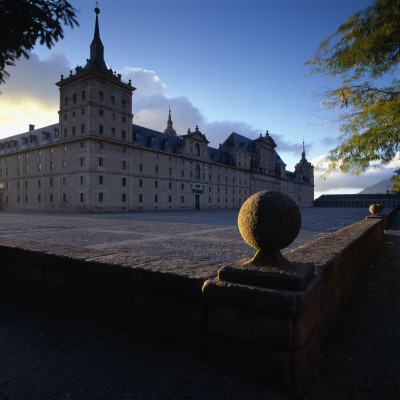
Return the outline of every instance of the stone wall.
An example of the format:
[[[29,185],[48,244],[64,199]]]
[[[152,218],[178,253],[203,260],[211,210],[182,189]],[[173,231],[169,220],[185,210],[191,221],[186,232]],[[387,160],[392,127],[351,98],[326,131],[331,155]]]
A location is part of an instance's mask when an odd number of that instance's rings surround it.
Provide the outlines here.
[[[279,392],[294,396],[303,393],[312,378],[322,342],[349,295],[367,260],[383,236],[383,219],[375,218],[357,223],[284,254],[290,261],[314,267],[313,277],[302,290],[281,289],[246,285],[223,281],[216,277],[207,280],[171,273],[147,271],[138,267],[131,268],[103,263],[85,261],[74,256],[67,257],[19,247],[10,240],[0,246],[0,289],[4,294],[26,298],[30,301],[97,323],[170,346],[219,367],[258,381]]]

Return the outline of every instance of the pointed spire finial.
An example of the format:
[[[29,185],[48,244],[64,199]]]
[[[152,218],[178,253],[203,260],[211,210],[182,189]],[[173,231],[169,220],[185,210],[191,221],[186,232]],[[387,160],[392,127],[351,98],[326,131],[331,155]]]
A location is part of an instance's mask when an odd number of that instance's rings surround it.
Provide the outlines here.
[[[302,152],[302,159],[305,160],[305,150],[304,141],[304,137],[303,137]]]

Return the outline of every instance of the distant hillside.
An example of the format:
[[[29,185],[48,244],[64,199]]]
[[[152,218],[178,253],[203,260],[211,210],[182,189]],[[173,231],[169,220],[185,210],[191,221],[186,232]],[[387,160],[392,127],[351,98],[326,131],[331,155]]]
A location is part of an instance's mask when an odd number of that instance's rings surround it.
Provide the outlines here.
[[[392,191],[393,185],[393,184],[390,179],[385,179],[371,186],[366,188],[359,192],[359,194],[371,194],[386,193],[386,190]]]

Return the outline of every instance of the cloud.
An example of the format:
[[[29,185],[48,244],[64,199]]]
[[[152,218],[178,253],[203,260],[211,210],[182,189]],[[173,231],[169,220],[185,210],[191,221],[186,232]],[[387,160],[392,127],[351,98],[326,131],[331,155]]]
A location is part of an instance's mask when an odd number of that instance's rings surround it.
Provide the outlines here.
[[[312,159],[311,162],[317,168],[314,174],[315,176],[315,187],[316,197],[327,192],[334,193],[347,193],[351,192],[356,193],[367,187],[371,186],[382,180],[389,179],[393,174],[394,169],[400,168],[399,152],[393,161],[383,167],[375,167],[371,166],[367,171],[359,175],[345,174],[335,170],[325,177],[321,177],[327,170],[327,164],[323,161],[326,155],[321,155]]]
[[[58,121],[59,93],[55,84],[60,78],[60,73],[64,73],[69,70],[70,66],[69,62],[63,53],[55,53],[45,60],[40,60],[36,54],[30,53],[30,59],[21,58],[17,61],[15,67],[9,68],[10,78],[6,80],[6,83],[0,86],[0,137],[5,137],[27,131],[29,123],[36,124],[39,126],[43,126],[54,123]]]

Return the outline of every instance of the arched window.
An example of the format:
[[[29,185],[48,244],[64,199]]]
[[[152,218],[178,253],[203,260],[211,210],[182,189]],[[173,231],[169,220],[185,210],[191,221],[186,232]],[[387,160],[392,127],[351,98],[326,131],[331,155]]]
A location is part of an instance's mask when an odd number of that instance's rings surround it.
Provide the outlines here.
[[[195,171],[195,178],[198,179],[200,178],[200,168],[199,164],[196,164]]]
[[[200,156],[200,147],[199,143],[196,143],[195,146],[195,156]]]

